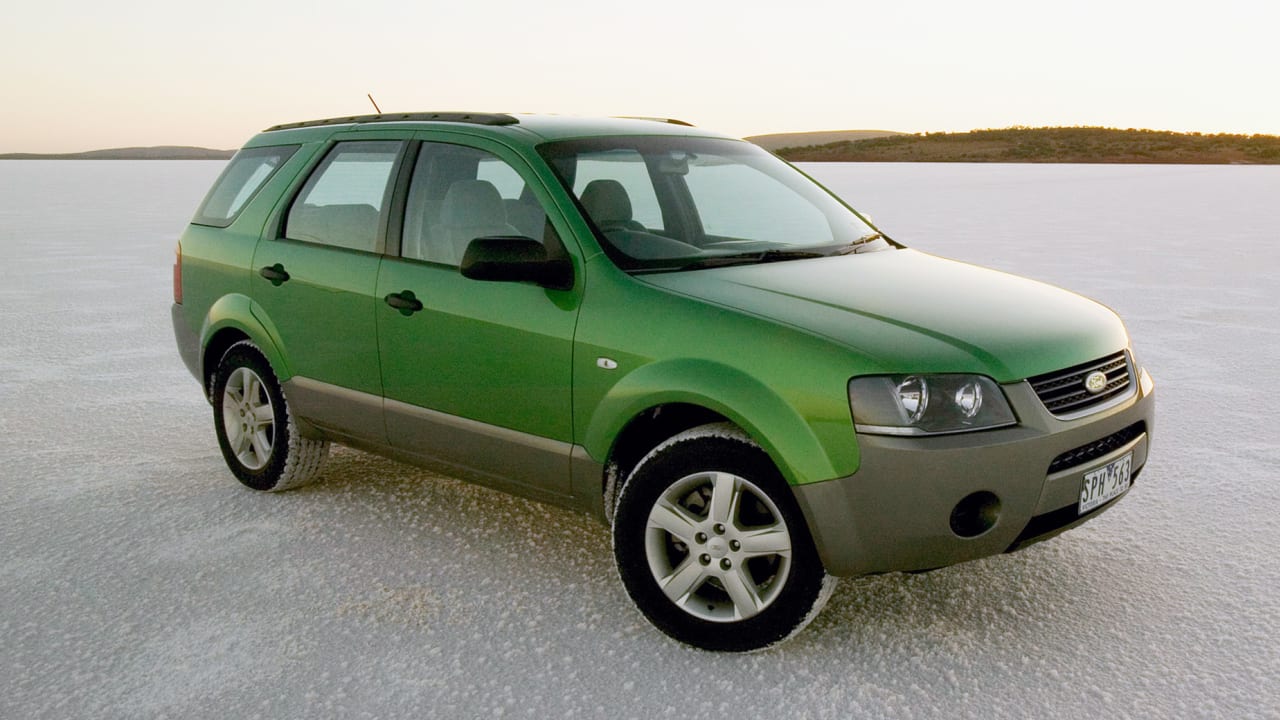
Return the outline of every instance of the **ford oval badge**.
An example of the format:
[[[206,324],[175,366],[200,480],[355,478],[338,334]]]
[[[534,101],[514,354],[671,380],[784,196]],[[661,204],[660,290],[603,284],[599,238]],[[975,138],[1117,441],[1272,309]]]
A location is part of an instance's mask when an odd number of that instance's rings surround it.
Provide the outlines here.
[[[1091,394],[1097,394],[1105,390],[1108,383],[1106,374],[1101,371],[1094,371],[1085,378],[1084,384],[1087,391]]]

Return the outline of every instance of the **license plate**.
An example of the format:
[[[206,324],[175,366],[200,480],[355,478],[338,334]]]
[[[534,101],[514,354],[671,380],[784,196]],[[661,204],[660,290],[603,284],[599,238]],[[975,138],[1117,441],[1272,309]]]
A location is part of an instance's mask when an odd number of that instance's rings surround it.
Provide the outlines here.
[[[1084,475],[1078,507],[1078,514],[1083,514],[1119,496],[1129,489],[1131,481],[1132,452],[1098,469]]]

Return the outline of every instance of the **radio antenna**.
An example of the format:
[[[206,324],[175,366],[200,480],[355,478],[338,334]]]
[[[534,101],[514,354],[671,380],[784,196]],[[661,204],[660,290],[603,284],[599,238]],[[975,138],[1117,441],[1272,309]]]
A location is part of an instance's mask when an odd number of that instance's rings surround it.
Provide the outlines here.
[[[373,105],[378,114],[382,114],[380,109],[376,102],[372,97],[371,93],[366,95],[370,101]]]

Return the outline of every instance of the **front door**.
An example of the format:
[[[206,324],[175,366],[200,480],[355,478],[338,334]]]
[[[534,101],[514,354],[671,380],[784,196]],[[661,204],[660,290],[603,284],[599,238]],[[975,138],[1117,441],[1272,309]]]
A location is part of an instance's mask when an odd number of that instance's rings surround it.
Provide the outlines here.
[[[443,462],[463,474],[531,487],[557,494],[569,494],[569,451],[572,440],[571,359],[579,290],[551,290],[529,283],[473,281],[462,276],[458,267],[468,240],[485,236],[527,236],[543,241],[552,255],[566,252],[544,209],[545,189],[525,181],[518,157],[499,157],[500,145],[487,150],[442,142],[424,142],[419,150],[406,198],[399,256],[385,258],[378,277],[377,322],[389,440],[393,446]]]

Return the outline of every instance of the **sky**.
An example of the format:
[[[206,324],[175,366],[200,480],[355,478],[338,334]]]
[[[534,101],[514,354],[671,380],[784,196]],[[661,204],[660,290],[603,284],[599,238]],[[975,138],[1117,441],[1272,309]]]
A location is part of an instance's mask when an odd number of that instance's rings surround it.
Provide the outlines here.
[[[808,130],[865,129],[929,132],[1012,126],[1093,125],[1185,131],[1280,134],[1280,3],[1252,0],[1046,3],[1033,0],[774,2],[694,0],[617,3],[604,0],[283,2],[226,0],[220,2],[43,0],[8,7],[0,37],[0,152],[68,152],[111,147],[173,145],[235,148],[264,127],[284,122],[373,112],[367,93],[386,111],[460,110],[675,117],[736,136]]]

